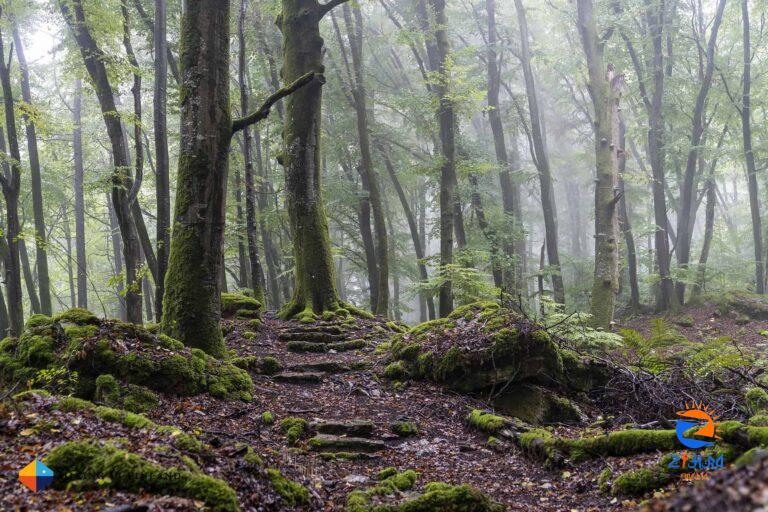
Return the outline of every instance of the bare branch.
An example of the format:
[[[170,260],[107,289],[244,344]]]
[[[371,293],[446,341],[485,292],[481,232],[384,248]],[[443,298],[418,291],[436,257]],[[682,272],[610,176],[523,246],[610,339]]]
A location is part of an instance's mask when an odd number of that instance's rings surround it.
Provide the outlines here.
[[[245,117],[239,118],[232,121],[232,133],[233,135],[239,131],[267,117],[271,108],[276,102],[303,87],[316,80],[321,84],[325,83],[324,75],[311,72],[302,76],[291,84],[280,89],[267,98],[259,109]]]

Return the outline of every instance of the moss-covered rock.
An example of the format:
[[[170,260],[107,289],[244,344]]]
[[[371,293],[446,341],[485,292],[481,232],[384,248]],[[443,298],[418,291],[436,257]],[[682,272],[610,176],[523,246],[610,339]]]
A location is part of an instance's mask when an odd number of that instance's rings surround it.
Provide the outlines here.
[[[356,437],[337,436],[328,434],[319,434],[308,441],[308,445],[311,450],[319,452],[359,452],[370,453],[384,450],[388,446],[383,442],[378,440]]]
[[[572,460],[576,462],[604,456],[623,456],[656,451],[672,451],[678,446],[677,436],[674,430],[623,430],[612,432],[606,435],[573,439],[559,439],[554,441],[555,445],[569,455]]]
[[[398,421],[391,424],[391,431],[400,437],[408,437],[417,436],[419,433],[418,425],[414,422],[410,421]]]
[[[497,432],[509,424],[509,420],[501,416],[495,415],[489,412],[475,409],[468,416],[467,420],[470,425],[482,431],[489,433],[495,433]]]
[[[768,392],[761,388],[757,387],[754,387],[747,390],[745,397],[748,407],[753,414],[768,410]]]
[[[259,317],[259,313],[263,305],[256,299],[247,295],[238,293],[221,293],[221,314],[223,318],[228,318],[233,316],[249,318]]]
[[[583,421],[584,416],[580,409],[568,399],[552,391],[539,386],[529,385],[519,385],[510,388],[492,402],[495,407],[506,414],[520,419],[528,423],[539,425],[556,423],[571,424],[577,424]]]
[[[210,509],[223,512],[240,511],[236,493],[223,481],[207,476],[175,468],[165,468],[142,457],[116,448],[110,445],[102,445],[86,442],[69,442],[54,448],[45,459],[46,464],[52,469],[56,476],[54,483],[58,488],[65,488],[68,483],[78,480],[108,482],[110,486],[116,489],[131,492],[147,491],[186,497],[204,502]]]
[[[611,487],[611,492],[616,495],[627,496],[640,496],[656,489],[663,487],[672,480],[672,476],[662,468],[658,467],[650,467],[630,470],[616,477],[613,481]]]
[[[557,347],[547,332],[508,309],[500,308],[496,303],[475,303],[457,309],[447,318],[426,322],[396,337],[392,344],[391,350],[393,359],[402,362],[410,377],[432,380],[461,392],[471,392],[502,384],[529,381],[554,382],[562,377],[562,360]]]

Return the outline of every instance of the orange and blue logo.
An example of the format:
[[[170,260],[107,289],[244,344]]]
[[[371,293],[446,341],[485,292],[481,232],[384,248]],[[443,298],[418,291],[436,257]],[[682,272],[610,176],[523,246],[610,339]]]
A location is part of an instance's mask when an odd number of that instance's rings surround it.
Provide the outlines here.
[[[54,472],[42,462],[38,460],[34,460],[22,469],[19,473],[19,481],[33,492],[44,490],[46,488],[53,482]]]
[[[716,420],[720,418],[709,408],[701,403],[694,402],[693,404],[686,404],[686,408],[675,413],[683,419],[676,420],[676,434],[679,441],[686,447],[690,449],[697,449],[713,445],[715,439],[719,439],[717,432],[717,425]],[[688,431],[697,426],[702,427],[690,434],[699,438],[690,438],[685,435]],[[711,440],[707,440],[697,439],[703,437]]]

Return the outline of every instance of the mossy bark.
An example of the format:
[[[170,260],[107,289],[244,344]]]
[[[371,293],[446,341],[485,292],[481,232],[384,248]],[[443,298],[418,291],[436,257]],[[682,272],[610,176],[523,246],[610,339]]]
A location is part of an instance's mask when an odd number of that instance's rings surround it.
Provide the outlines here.
[[[283,310],[283,317],[291,317],[307,309],[317,313],[340,309],[339,297],[335,286],[334,269],[327,221],[321,194],[320,138],[321,102],[321,81],[316,80],[288,97],[285,105],[284,146],[280,160],[285,172],[288,214],[294,241],[294,262],[295,288],[292,300]],[[324,42],[320,35],[319,23],[324,14],[339,1],[323,6],[315,0],[282,0],[282,11],[277,20],[277,24],[283,35],[283,58],[282,79],[286,84],[309,72],[323,73],[322,55]]]
[[[164,332],[190,346],[197,347],[215,356],[224,356],[225,348],[220,327],[220,288],[219,279],[222,263],[222,242],[225,218],[225,198],[231,128],[229,101],[229,3],[212,0],[188,1],[181,28],[181,60],[182,81],[180,94],[181,112],[181,139],[173,233],[165,285],[162,326]]]

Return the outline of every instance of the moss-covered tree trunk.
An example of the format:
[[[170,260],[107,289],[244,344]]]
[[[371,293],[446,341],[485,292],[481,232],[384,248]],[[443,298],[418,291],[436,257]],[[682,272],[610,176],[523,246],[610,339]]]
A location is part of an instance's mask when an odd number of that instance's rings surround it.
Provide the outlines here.
[[[180,94],[181,106],[180,152],[177,179],[177,191],[168,268],[165,281],[162,327],[164,332],[190,346],[197,347],[217,357],[224,356],[225,348],[220,327],[220,274],[225,215],[225,196],[231,128],[229,101],[229,3],[215,0],[189,0],[182,18],[180,64],[182,81]]]
[[[595,266],[590,309],[593,325],[600,327],[608,327],[613,319],[615,301],[618,290],[618,203],[619,199],[618,174],[619,130],[618,108],[622,75],[614,76],[613,67],[604,65],[603,52],[605,41],[599,38],[591,0],[578,0],[578,25],[588,70],[588,86],[594,109],[595,162],[596,168],[595,207]]]
[[[328,227],[321,194],[320,137],[321,103],[321,81],[314,81],[288,98],[285,105],[284,145],[281,161],[285,172],[288,214],[294,241],[294,264],[295,288],[292,300],[282,311],[283,317],[291,317],[304,311],[318,313],[340,309],[338,293],[335,286],[334,269]],[[309,72],[323,73],[323,40],[320,36],[319,23],[324,14],[342,1],[336,0],[322,6],[315,0],[282,0],[282,11],[277,20],[277,24],[283,35],[283,59],[282,78],[284,82],[290,82]]]

